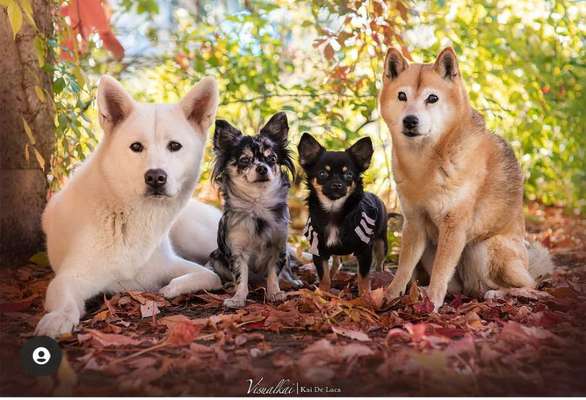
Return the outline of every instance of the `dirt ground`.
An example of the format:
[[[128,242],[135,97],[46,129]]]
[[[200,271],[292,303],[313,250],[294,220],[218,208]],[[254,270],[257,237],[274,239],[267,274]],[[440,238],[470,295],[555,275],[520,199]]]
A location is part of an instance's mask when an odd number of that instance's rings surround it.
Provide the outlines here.
[[[460,296],[449,296],[439,313],[430,313],[430,304],[418,287],[413,286],[406,295],[390,304],[382,304],[381,290],[374,290],[372,301],[357,300],[355,279],[350,262],[334,282],[334,294],[318,292],[313,285],[315,278],[312,265],[301,266],[297,272],[306,285],[300,290],[288,289],[288,299],[280,305],[265,304],[263,288],[254,289],[246,308],[235,312],[222,309],[222,300],[230,295],[223,291],[182,296],[170,302],[153,293],[132,292],[100,297],[88,303],[88,311],[77,331],[59,341],[65,356],[55,376],[36,378],[27,376],[20,366],[18,353],[21,345],[29,338],[42,313],[42,299],[52,274],[41,258],[35,259],[36,264],[0,269],[0,395],[243,395],[250,394],[337,395],[586,395],[586,220],[565,214],[561,209],[530,205],[528,213],[528,229],[531,238],[540,241],[551,250],[557,267],[554,274],[541,283],[542,292],[528,292],[495,300],[481,301]],[[373,289],[380,288],[392,279],[393,266],[389,264],[386,272],[373,274]]]

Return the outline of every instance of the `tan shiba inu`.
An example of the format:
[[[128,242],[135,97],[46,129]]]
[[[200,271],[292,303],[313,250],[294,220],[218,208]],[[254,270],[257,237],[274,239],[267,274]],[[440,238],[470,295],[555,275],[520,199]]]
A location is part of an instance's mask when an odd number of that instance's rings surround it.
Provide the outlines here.
[[[398,270],[393,281],[386,290],[385,297],[389,299],[399,296],[405,289],[419,262],[430,278],[427,293],[436,310],[442,305],[447,292],[462,292],[474,296],[494,296],[510,288],[535,288],[537,277],[551,271],[553,265],[546,250],[538,244],[526,244],[523,211],[523,179],[519,165],[510,146],[500,137],[488,131],[483,118],[470,104],[460,73],[455,52],[452,48],[445,48],[433,64],[409,64],[398,50],[390,48],[385,59],[383,85],[379,100],[381,114],[391,133],[393,145],[393,172],[405,221],[403,228]]]

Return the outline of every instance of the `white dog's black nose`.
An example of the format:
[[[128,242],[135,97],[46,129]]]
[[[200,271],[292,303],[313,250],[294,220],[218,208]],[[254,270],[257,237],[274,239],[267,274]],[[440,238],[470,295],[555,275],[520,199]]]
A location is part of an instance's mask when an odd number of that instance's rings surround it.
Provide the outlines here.
[[[165,171],[161,169],[150,169],[144,174],[145,183],[152,188],[156,189],[161,187],[165,185],[167,180],[167,175]]]
[[[268,170],[266,166],[262,165],[258,165],[256,168],[256,172],[261,176],[266,176],[268,172]]]
[[[403,120],[403,124],[406,129],[411,130],[415,129],[418,125],[418,121],[419,123],[417,116],[413,115],[407,115]]]

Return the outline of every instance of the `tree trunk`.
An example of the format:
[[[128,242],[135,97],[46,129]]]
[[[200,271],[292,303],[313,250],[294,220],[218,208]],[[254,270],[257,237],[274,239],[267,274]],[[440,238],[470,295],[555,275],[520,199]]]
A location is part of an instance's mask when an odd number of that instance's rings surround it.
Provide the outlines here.
[[[37,33],[46,39],[52,36],[51,0],[33,0],[33,13],[38,32],[29,23],[23,12],[23,26],[14,39],[6,8],[0,6],[0,238],[0,266],[15,265],[24,261],[44,247],[44,238],[41,228],[41,215],[46,203],[47,192],[46,169],[50,168],[50,159],[54,144],[54,114],[52,102],[52,75],[41,69],[34,42]],[[23,120],[29,125],[33,138],[29,138]]]

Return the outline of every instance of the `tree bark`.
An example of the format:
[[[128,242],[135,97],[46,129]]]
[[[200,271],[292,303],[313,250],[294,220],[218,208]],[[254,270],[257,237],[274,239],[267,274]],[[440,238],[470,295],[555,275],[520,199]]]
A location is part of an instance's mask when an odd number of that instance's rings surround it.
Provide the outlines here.
[[[35,35],[50,39],[53,31],[50,0],[32,0],[34,18],[38,31],[28,23],[27,18],[23,15],[24,22],[21,30],[14,38],[5,7],[0,7],[0,238],[0,266],[16,265],[25,261],[32,255],[44,247],[44,238],[41,227],[41,215],[46,203],[47,193],[46,173],[50,167],[50,160],[54,144],[54,115],[52,99],[52,75],[40,67],[34,43]],[[25,130],[24,119],[33,132],[34,140],[30,139]],[[44,101],[37,93],[40,88],[44,93]],[[41,162],[35,157],[35,148],[40,156]],[[44,161],[45,171],[40,167]],[[49,64],[52,60],[47,58]]]

